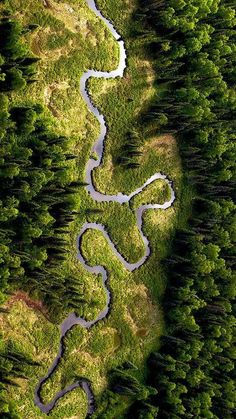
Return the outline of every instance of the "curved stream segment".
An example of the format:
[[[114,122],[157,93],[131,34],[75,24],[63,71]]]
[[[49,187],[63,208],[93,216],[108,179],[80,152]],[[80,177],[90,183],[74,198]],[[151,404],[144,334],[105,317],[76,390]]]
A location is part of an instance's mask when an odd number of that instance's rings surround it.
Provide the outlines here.
[[[96,223],[85,223],[80,232],[78,238],[78,258],[82,264],[90,273],[102,276],[103,287],[106,295],[106,303],[105,307],[99,314],[95,320],[87,321],[81,317],[77,317],[75,313],[71,313],[64,321],[61,325],[61,335],[59,351],[52,365],[45,376],[39,382],[35,391],[35,403],[43,413],[48,413],[52,410],[59,399],[69,392],[79,387],[86,393],[88,401],[88,408],[87,417],[91,416],[95,409],[95,402],[90,382],[87,378],[80,377],[78,381],[57,393],[53,400],[49,404],[44,404],[41,399],[40,394],[42,386],[55,371],[62,357],[65,350],[64,339],[68,331],[75,325],[79,325],[85,329],[89,329],[107,316],[110,310],[111,300],[111,292],[107,285],[108,275],[106,270],[102,265],[94,266],[90,266],[84,258],[81,249],[81,240],[83,235],[87,230],[92,229],[101,231],[108,242],[111,249],[126,269],[131,272],[143,265],[151,251],[148,239],[144,234],[142,230],[142,220],[143,212],[148,209],[167,209],[174,203],[175,196],[171,181],[164,175],[160,173],[156,173],[147,180],[144,184],[129,195],[119,193],[116,195],[105,195],[95,190],[92,175],[94,168],[100,166],[102,162],[104,147],[104,142],[107,132],[107,128],[104,116],[99,111],[93,104],[89,95],[87,88],[87,82],[90,77],[103,78],[114,78],[123,76],[126,65],[126,52],[124,43],[120,36],[110,21],[104,17],[98,9],[94,0],[86,0],[89,7],[99,18],[103,20],[119,44],[120,52],[119,66],[116,70],[109,72],[90,70],[83,74],[80,81],[80,91],[89,109],[97,118],[100,123],[100,134],[92,149],[96,154],[98,158],[96,160],[91,157],[86,166],[86,179],[88,192],[95,201],[117,202],[121,204],[127,202],[140,193],[149,185],[158,179],[163,179],[168,183],[171,193],[170,200],[162,204],[148,204],[140,206],[136,211],[137,225],[145,247],[145,252],[142,258],[135,263],[130,263],[119,253],[103,225]]]

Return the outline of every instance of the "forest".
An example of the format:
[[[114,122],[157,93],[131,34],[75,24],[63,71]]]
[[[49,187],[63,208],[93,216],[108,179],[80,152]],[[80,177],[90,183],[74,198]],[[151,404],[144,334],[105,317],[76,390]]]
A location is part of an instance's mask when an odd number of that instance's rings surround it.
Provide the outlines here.
[[[37,77],[37,57],[32,56],[21,38],[24,31],[33,31],[34,27],[23,28],[18,21],[5,17],[0,22],[0,61],[1,65],[0,84],[0,100],[1,104],[0,119],[1,123],[0,166],[1,188],[0,215],[1,257],[0,261],[1,279],[1,305],[7,299],[9,286],[28,290],[35,295],[41,295],[52,311],[58,311],[62,305],[74,308],[81,300],[72,279],[63,270],[62,266],[68,244],[68,226],[74,219],[79,207],[77,192],[80,185],[73,173],[73,163],[75,156],[69,152],[69,139],[54,134],[51,128],[51,123],[41,117],[42,110],[40,105],[20,107],[13,107],[9,105],[8,94],[34,82],[34,78]],[[4,399],[5,384],[14,384],[13,377],[24,377],[25,364],[34,364],[33,360],[26,358],[2,342],[0,355],[1,369],[1,405],[0,409],[2,417],[14,418],[14,410]]]
[[[157,90],[155,100],[147,113],[142,116],[143,123],[150,125],[157,134],[172,133],[177,137],[185,172],[195,191],[195,197],[192,202],[192,209],[187,228],[177,230],[173,240],[171,253],[163,263],[168,274],[168,282],[163,300],[166,326],[160,350],[152,353],[148,361],[149,370],[147,384],[153,390],[144,401],[138,397],[139,393],[126,369],[113,372],[111,387],[113,392],[125,395],[133,394],[133,403],[126,416],[130,418],[217,418],[232,419],[236,413],[235,364],[235,302],[236,284],[235,269],[236,209],[235,204],[236,182],[235,173],[236,155],[236,6],[232,1],[213,0],[199,1],[193,0],[185,1],[179,0],[159,1],[141,1],[137,15],[145,24],[144,30],[137,35],[142,37],[155,66]]]
[[[124,417],[142,419],[202,418],[231,419],[236,414],[235,367],[235,249],[236,227],[235,209],[236,117],[236,6],[233,1],[215,0],[139,0],[139,6],[133,18],[142,23],[134,35],[140,38],[153,63],[155,74],[155,97],[148,109],[140,115],[140,123],[152,130],[154,135],[173,134],[177,139],[185,174],[195,193],[187,226],[176,230],[168,257],[161,261],[169,279],[162,302],[165,318],[165,331],[161,339],[161,346],[148,358],[146,383],[141,383],[135,376],[136,366],[127,362],[109,372],[109,389],[104,391],[96,417],[101,419],[119,417],[119,406],[121,398],[130,400],[129,407]],[[41,104],[12,106],[9,98],[10,94],[36,82],[38,60],[22,40],[23,34],[36,30],[35,25],[24,27],[16,20],[6,16],[0,20],[0,159],[1,192],[0,199],[1,305],[8,299],[10,289],[21,288],[44,300],[52,313],[58,312],[62,306],[72,310],[84,301],[78,289],[76,277],[69,276],[63,263],[69,246],[69,227],[80,210],[79,189],[84,186],[75,176],[74,166],[76,157],[71,151],[71,139],[54,133],[51,121],[42,116]],[[6,398],[6,387],[14,384],[14,377],[25,377],[25,365],[35,365],[35,360],[26,357],[2,341],[0,352],[0,413],[2,418],[18,418],[14,404]],[[130,159],[140,155],[139,150],[131,144],[128,169],[135,172],[138,164]],[[126,165],[128,149],[123,147],[117,163]]]
[[[198,1],[149,1],[141,2],[140,14],[147,24],[142,35],[147,40],[150,51],[155,60],[156,81],[158,85],[156,101],[145,116],[147,123],[154,120],[160,132],[172,132],[177,136],[185,171],[196,192],[196,196],[192,203],[192,212],[187,229],[176,231],[172,252],[164,262],[168,273],[168,283],[163,303],[166,321],[166,331],[159,351],[152,354],[148,363],[150,370],[149,381],[158,392],[151,402],[158,407],[158,418],[234,418],[236,413],[235,370],[235,256],[236,220],[235,216],[236,110],[236,15],[234,2],[218,0]]]

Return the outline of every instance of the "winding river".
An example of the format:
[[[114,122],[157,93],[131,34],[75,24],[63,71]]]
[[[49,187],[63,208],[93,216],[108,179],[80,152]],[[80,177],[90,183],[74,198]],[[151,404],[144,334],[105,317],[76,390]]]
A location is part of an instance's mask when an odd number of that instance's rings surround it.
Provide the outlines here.
[[[91,416],[95,410],[95,401],[90,381],[83,377],[73,384],[58,392],[51,402],[47,404],[43,404],[40,394],[43,385],[55,371],[62,357],[65,350],[64,339],[67,333],[73,326],[78,325],[86,329],[90,329],[97,323],[108,315],[111,307],[111,292],[107,284],[108,276],[106,269],[102,266],[90,266],[84,258],[81,249],[81,240],[84,233],[89,229],[93,229],[101,231],[105,237],[114,253],[128,271],[133,271],[143,265],[151,252],[149,242],[142,230],[142,220],[143,212],[148,209],[167,209],[174,203],[175,196],[171,181],[164,175],[160,173],[156,173],[147,180],[144,184],[129,195],[119,193],[116,195],[107,195],[95,190],[93,182],[93,170],[102,164],[104,145],[107,132],[107,128],[105,118],[93,104],[87,89],[87,82],[90,77],[103,78],[110,78],[123,77],[126,66],[126,50],[123,40],[110,21],[103,16],[97,6],[94,0],[86,0],[89,7],[106,25],[118,43],[119,47],[119,64],[116,70],[109,72],[90,70],[84,73],[80,81],[80,92],[89,109],[96,117],[100,124],[100,134],[92,149],[92,153],[97,154],[97,160],[91,157],[86,166],[86,187],[88,192],[96,202],[109,201],[117,202],[121,204],[128,202],[135,196],[141,192],[149,185],[158,179],[162,179],[166,181],[169,186],[171,192],[171,196],[170,200],[161,205],[159,204],[149,204],[140,206],[136,211],[137,225],[145,247],[145,252],[142,258],[135,263],[130,263],[120,254],[111,240],[103,225],[96,223],[85,223],[82,228],[78,236],[78,258],[82,264],[90,273],[102,276],[103,287],[106,294],[106,304],[95,320],[87,321],[83,318],[77,317],[75,313],[71,313],[61,324],[61,334],[59,350],[57,355],[53,363],[49,369],[45,377],[40,380],[35,391],[35,403],[43,413],[49,413],[54,407],[57,401],[66,394],[76,388],[81,387],[86,394],[88,401],[88,406],[87,417]]]

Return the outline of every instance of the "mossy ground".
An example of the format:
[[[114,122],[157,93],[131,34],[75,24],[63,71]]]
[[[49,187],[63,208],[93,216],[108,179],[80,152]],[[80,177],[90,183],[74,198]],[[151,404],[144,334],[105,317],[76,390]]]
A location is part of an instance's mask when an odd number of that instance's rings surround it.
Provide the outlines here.
[[[152,253],[147,262],[139,269],[132,273],[127,272],[113,254],[102,234],[96,231],[89,231],[83,236],[82,252],[91,265],[99,263],[105,266],[109,273],[109,284],[113,294],[112,310],[109,318],[101,322],[90,331],[75,326],[67,336],[65,356],[53,377],[45,384],[42,394],[45,401],[49,401],[59,389],[74,381],[77,375],[91,379],[97,401],[107,384],[107,371],[127,360],[134,362],[138,367],[141,380],[145,375],[145,361],[149,353],[158,347],[164,324],[160,303],[166,283],[166,277],[161,261],[168,253],[176,225],[184,224],[191,198],[191,189],[184,182],[176,141],[170,135],[157,138],[139,122],[140,113],[147,109],[155,94],[152,66],[142,49],[142,39],[132,37],[137,23],[131,19],[136,0],[98,0],[98,5],[106,16],[111,19],[125,40],[128,57],[128,65],[124,78],[112,80],[92,79],[89,84],[93,100],[105,116],[109,129],[102,166],[95,171],[95,185],[98,190],[105,193],[129,193],[141,185],[156,172],[163,172],[173,181],[177,199],[173,207],[167,210],[149,210],[144,215],[144,231],[150,241]],[[25,39],[35,54],[41,58],[38,68],[37,82],[11,98],[14,104],[38,102],[45,105],[45,117],[50,116],[55,131],[71,138],[72,149],[78,156],[74,172],[84,181],[85,165],[90,156],[91,148],[99,133],[99,124],[93,115],[89,112],[79,92],[79,80],[84,71],[91,68],[109,71],[118,66],[118,45],[104,25],[87,7],[85,0],[52,1],[28,0],[7,0],[1,3],[1,8],[7,8],[25,24],[35,23],[40,26],[32,33],[26,34]],[[162,203],[169,199],[169,191],[164,181],[157,181],[132,201],[131,205],[112,203],[96,203],[88,195],[85,189],[81,188],[81,213],[71,229],[71,248],[65,268],[77,275],[86,303],[78,307],[77,314],[93,320],[105,305],[105,297],[100,278],[89,274],[78,261],[76,241],[79,230],[85,221],[96,221],[105,225],[107,230],[118,249],[129,262],[134,262],[142,256],[144,249],[136,224],[134,209],[142,203],[151,202]],[[19,387],[11,389],[9,395],[17,403],[19,412],[24,419],[47,417],[33,404],[33,393],[39,378],[44,375],[55,357],[59,342],[59,330],[42,315],[21,301],[11,306],[9,314],[3,316],[5,339],[10,339],[23,350],[31,354],[34,359],[41,362],[43,366],[29,369],[30,380],[21,382]],[[59,401],[57,406],[48,416],[54,418],[85,418],[86,399],[81,389],[76,389]],[[129,170],[116,164],[117,157],[126,139],[127,131],[135,129],[142,143],[139,169]],[[54,321],[60,322],[67,315],[66,311],[59,315],[54,313]],[[90,209],[102,210],[95,214]]]

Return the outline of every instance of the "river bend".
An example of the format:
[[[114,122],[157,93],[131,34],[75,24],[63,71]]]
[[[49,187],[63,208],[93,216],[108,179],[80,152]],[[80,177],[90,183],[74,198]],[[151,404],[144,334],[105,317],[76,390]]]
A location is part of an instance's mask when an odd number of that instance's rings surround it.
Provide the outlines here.
[[[108,286],[108,274],[106,269],[102,265],[94,266],[90,266],[84,258],[81,249],[81,239],[84,233],[89,229],[93,229],[101,231],[108,242],[111,249],[127,270],[131,272],[143,265],[151,251],[148,239],[144,234],[142,230],[142,217],[145,210],[152,209],[167,209],[172,205],[175,199],[175,194],[170,180],[164,174],[156,173],[149,178],[144,184],[129,195],[121,193],[114,195],[108,195],[101,193],[95,189],[92,176],[94,169],[102,164],[104,148],[104,144],[107,132],[107,125],[104,117],[94,105],[89,94],[87,87],[87,82],[90,77],[110,79],[111,78],[122,77],[126,68],[126,51],[124,42],[110,21],[104,17],[98,8],[94,0],[86,0],[89,7],[106,25],[118,43],[119,47],[119,64],[116,70],[109,72],[98,71],[91,69],[83,74],[80,81],[80,92],[89,109],[96,117],[100,124],[100,133],[98,138],[93,146],[91,151],[97,155],[97,160],[92,157],[87,161],[85,179],[87,184],[86,189],[93,199],[97,202],[117,202],[121,204],[129,202],[132,198],[140,193],[149,185],[159,179],[165,180],[169,186],[171,194],[171,199],[163,204],[149,204],[140,206],[136,211],[137,225],[145,247],[145,252],[142,258],[135,263],[130,263],[119,253],[103,225],[96,223],[85,223],[79,233],[78,238],[78,259],[82,264],[90,273],[102,276],[103,287],[106,295],[106,304],[104,308],[94,320],[88,321],[81,317],[77,317],[75,313],[71,313],[61,324],[61,335],[59,349],[58,353],[53,363],[49,369],[45,377],[41,378],[35,390],[35,403],[43,413],[48,413],[52,410],[59,399],[69,392],[79,387],[86,393],[88,401],[87,417],[91,416],[95,410],[95,401],[92,389],[92,383],[87,379],[82,377],[76,382],[57,393],[50,403],[44,404],[41,399],[40,394],[43,385],[55,371],[63,355],[65,349],[64,340],[67,333],[73,326],[78,325],[86,329],[90,329],[97,323],[107,316],[111,308],[111,292]]]

